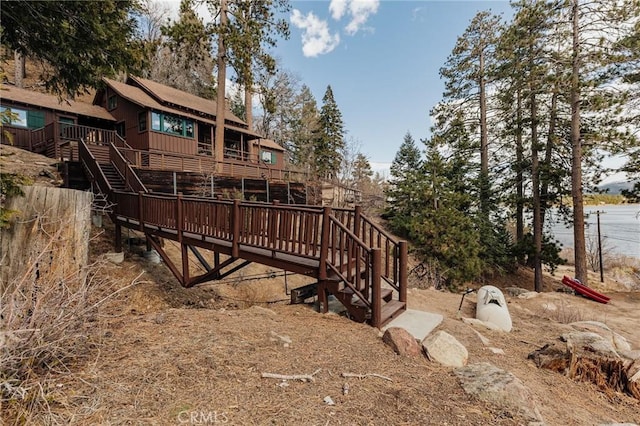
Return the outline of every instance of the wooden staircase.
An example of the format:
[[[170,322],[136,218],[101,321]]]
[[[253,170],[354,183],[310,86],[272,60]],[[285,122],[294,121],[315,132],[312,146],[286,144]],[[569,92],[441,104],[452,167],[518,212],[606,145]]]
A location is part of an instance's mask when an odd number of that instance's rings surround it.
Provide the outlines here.
[[[108,211],[115,225],[116,251],[121,250],[121,226],[144,232],[148,241],[159,253],[176,278],[185,287],[220,278],[222,268],[232,265],[234,261],[254,262],[317,278],[317,292],[321,312],[328,312],[328,298],[331,294],[342,303],[353,320],[380,328],[407,309],[407,244],[403,241],[397,241],[363,214],[360,208],[346,209],[304,205],[285,205],[194,197],[170,194],[149,193],[130,165],[114,144],[97,148],[80,141],[78,145],[80,159],[95,191],[102,193],[112,208]],[[188,253],[199,248],[214,251],[215,266],[206,265],[203,256],[196,256],[208,272],[196,277],[190,276]],[[175,265],[160,244],[160,238],[176,241],[181,247],[181,265]],[[220,254],[226,254],[229,258],[220,264]]]

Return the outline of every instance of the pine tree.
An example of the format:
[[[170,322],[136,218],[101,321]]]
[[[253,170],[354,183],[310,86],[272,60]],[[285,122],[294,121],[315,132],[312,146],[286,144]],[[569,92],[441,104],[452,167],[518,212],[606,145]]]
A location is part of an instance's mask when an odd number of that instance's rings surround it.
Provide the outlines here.
[[[455,288],[465,281],[477,279],[482,271],[480,236],[473,217],[469,212],[472,195],[461,186],[468,174],[468,159],[461,156],[455,156],[449,159],[444,158],[440,151],[447,145],[454,144],[458,141],[446,139],[454,134],[440,133],[435,135],[426,142],[426,157],[422,169],[422,178],[418,183],[420,200],[414,205],[417,207],[415,215],[409,219],[410,236],[417,254],[425,261],[436,266],[450,288]]]
[[[122,71],[134,71],[140,67],[141,52],[135,40],[136,22],[134,15],[137,5],[135,1],[106,0],[98,2],[70,1],[38,1],[18,0],[9,2],[3,2],[0,8],[2,40],[3,45],[25,56],[43,61],[47,64],[40,77],[45,83],[47,88],[64,97],[73,97],[99,85],[104,76],[113,76]]]
[[[404,237],[408,237],[410,233],[410,217],[416,213],[416,201],[419,197],[418,193],[420,190],[418,183],[422,177],[422,163],[421,154],[410,132],[407,132],[404,137],[403,142],[395,156],[390,168],[391,178],[386,193],[388,200],[388,206],[384,216],[390,220],[390,226],[395,232]]]
[[[320,111],[318,123],[318,130],[314,136],[313,145],[314,165],[317,176],[324,179],[331,179],[336,178],[339,170],[342,158],[340,153],[345,144],[344,137],[344,125],[341,113],[334,98],[333,92],[330,85],[327,88],[323,97],[323,105]]]
[[[315,136],[319,131],[319,113],[316,101],[309,87],[303,84],[300,92],[296,98],[294,116],[292,124],[292,135],[287,147],[291,155],[291,163],[306,171],[315,170],[314,143]]]
[[[210,52],[210,34],[202,20],[194,11],[195,4],[193,0],[181,0],[178,21],[170,22],[161,28],[164,38],[151,60],[149,77],[153,80],[202,97],[213,98],[213,59]]]
[[[491,209],[490,204],[489,149],[488,96],[488,88],[490,83],[491,69],[494,65],[495,59],[495,47],[500,29],[502,24],[500,18],[486,11],[481,11],[474,17],[462,36],[459,37],[453,50],[447,61],[440,71],[441,76],[445,79],[445,89],[444,98],[453,105],[471,104],[478,112],[480,166],[478,183],[479,187],[480,207],[487,222]]]

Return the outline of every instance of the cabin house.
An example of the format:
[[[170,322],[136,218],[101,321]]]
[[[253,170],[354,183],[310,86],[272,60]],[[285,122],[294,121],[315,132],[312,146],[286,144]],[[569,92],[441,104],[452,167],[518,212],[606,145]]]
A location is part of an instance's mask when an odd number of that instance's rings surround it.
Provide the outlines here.
[[[261,135],[249,129],[247,124],[227,109],[225,116],[225,127],[223,148],[218,147],[215,140],[216,116],[216,102],[193,95],[143,78],[129,77],[124,83],[104,78],[105,87],[97,91],[92,104],[72,101],[60,101],[57,97],[12,87],[2,90],[0,104],[3,109],[10,109],[16,116],[3,125],[13,136],[13,145],[63,160],[77,160],[77,140],[81,138],[88,142],[101,144],[116,143],[134,167],[182,172],[212,173],[221,175],[301,181],[305,177],[287,169],[284,149],[273,141],[261,138]],[[222,158],[216,158],[216,146],[222,154]]]
[[[72,156],[71,142],[79,137],[96,141],[109,141],[109,132],[114,128],[115,120],[109,112],[99,106],[73,101],[61,100],[55,96],[5,85],[0,92],[0,111],[10,110],[12,117],[3,117],[3,123],[2,143],[11,143],[15,146],[34,152],[41,153],[53,158],[68,158]],[[5,132],[10,135],[8,139]]]

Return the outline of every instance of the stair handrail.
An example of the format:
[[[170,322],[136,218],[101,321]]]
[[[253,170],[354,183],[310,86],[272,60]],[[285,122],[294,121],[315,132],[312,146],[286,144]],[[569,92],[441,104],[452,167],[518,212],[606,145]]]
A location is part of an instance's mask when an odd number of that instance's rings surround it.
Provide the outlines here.
[[[109,143],[109,157],[111,162],[122,177],[126,186],[135,192],[142,192],[147,193],[148,191],[135,172],[129,163],[118,149],[113,143]]]
[[[329,245],[329,252],[327,258],[326,264],[365,305],[372,310],[372,313],[378,312],[378,321],[381,304],[380,296],[381,292],[381,282],[379,273],[377,277],[375,271],[380,269],[379,261],[380,256],[375,254],[380,250],[368,246],[364,241],[359,238],[337,218],[333,215],[328,215],[329,220],[330,234],[333,240],[336,241],[336,230],[341,231],[346,238],[345,245],[349,246],[349,240],[367,254],[366,258],[362,259],[359,253],[353,259],[350,253],[347,256],[346,275],[342,272],[341,264],[336,265],[333,261],[335,253],[338,252],[343,260],[346,247]],[[359,279],[361,272],[365,273],[365,285],[364,292],[359,289],[356,284],[351,281],[354,279]],[[365,270],[360,272],[359,263],[364,259],[364,264]],[[355,266],[355,274],[352,274],[352,266]],[[372,291],[370,301],[368,295],[370,290]],[[342,242],[342,237],[338,239]],[[355,265],[350,264],[355,261]]]
[[[81,138],[78,143],[78,151],[80,160],[84,166],[93,178],[93,181],[97,184],[100,191],[108,197],[113,193],[113,189],[108,180],[99,166],[97,160],[93,154],[88,148],[83,138]]]
[[[407,299],[407,288],[408,284],[407,280],[408,254],[408,245],[406,241],[402,240],[398,240],[385,230],[364,215],[360,214],[356,214],[355,232],[367,245],[381,249],[381,277],[399,293],[399,300],[406,303]],[[377,241],[372,241],[374,238],[372,230],[378,233]],[[389,259],[391,255],[393,259],[393,263],[391,266]],[[369,232],[365,232],[369,226]]]

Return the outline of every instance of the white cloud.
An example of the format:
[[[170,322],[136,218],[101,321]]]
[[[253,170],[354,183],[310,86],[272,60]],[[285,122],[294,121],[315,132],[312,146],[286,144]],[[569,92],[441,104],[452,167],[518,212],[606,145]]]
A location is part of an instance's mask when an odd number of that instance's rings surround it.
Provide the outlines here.
[[[345,29],[348,35],[352,35],[356,34],[368,20],[370,16],[377,13],[380,2],[379,0],[349,0],[349,12],[351,16],[351,20]]]
[[[334,20],[338,20],[342,18],[344,15],[347,6],[348,0],[331,0],[329,7],[329,9],[331,13]]]
[[[305,57],[314,57],[331,52],[340,43],[340,38],[338,34],[332,35],[329,30],[327,22],[321,20],[310,11],[305,17],[299,10],[294,9],[291,18],[291,23],[298,28],[304,30],[302,35],[303,49],[303,53]]]

